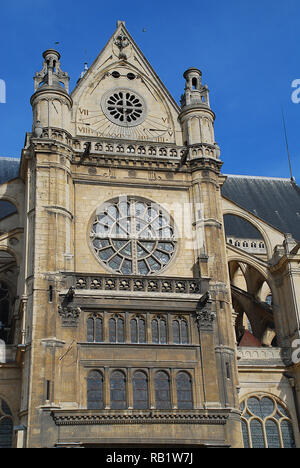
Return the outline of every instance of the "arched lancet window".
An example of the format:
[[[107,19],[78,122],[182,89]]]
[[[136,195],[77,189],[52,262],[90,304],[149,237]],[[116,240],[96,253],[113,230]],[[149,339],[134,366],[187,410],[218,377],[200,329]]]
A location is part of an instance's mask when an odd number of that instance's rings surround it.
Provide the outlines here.
[[[295,448],[295,443],[291,419],[288,413],[278,399],[272,396],[263,394],[251,396],[241,404],[242,416],[242,429],[244,444],[244,448]]]
[[[114,317],[109,320],[109,341],[112,343],[124,343],[124,320],[120,317]]]
[[[146,343],[146,323],[143,317],[136,317],[131,320],[130,324],[131,338],[131,342],[134,343]]]
[[[4,400],[0,400],[0,448],[12,448],[13,434],[13,422],[12,413],[8,405],[7,404]]]
[[[147,376],[144,372],[140,371],[138,371],[134,373],[133,380],[133,395],[134,409],[146,409],[149,407],[148,388],[148,381]]]
[[[187,344],[189,343],[188,330],[188,326],[187,321],[181,318],[177,318],[179,319],[173,320],[172,326],[173,332],[173,342],[176,344]]]
[[[103,409],[104,406],[103,401],[103,374],[99,371],[96,370],[89,372],[87,380],[87,409]]]
[[[157,318],[152,320],[152,342],[158,344],[166,344],[167,342],[167,324],[165,319],[163,318]]]
[[[162,371],[158,371],[155,375],[155,392],[156,408],[159,409],[171,409],[171,402],[170,385],[170,381],[169,376],[166,372]]]
[[[9,331],[8,327],[9,323],[10,301],[10,299],[9,290],[7,286],[4,282],[0,282],[0,339],[6,342],[7,343]]]
[[[110,381],[110,399],[111,409],[127,409],[126,392],[126,378],[123,372],[119,371],[115,371],[111,374]]]
[[[193,408],[192,385],[192,381],[190,375],[185,372],[179,372],[176,377],[177,402],[178,408],[179,409],[191,409]]]
[[[100,317],[94,316],[96,317],[89,317],[87,321],[87,342],[103,342],[103,321],[101,317]]]

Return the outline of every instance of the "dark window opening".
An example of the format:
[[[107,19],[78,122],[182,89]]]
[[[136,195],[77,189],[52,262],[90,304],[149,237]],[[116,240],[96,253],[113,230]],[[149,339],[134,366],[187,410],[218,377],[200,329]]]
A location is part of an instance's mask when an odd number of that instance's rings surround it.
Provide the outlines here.
[[[101,372],[97,371],[91,371],[88,376],[87,383],[87,409],[103,409],[104,405],[103,404],[103,376]]]

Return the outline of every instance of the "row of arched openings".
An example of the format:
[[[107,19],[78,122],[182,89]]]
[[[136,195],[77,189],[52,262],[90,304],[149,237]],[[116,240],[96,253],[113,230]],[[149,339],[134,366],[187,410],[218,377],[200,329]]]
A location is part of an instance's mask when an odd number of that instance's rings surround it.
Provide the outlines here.
[[[104,395],[103,391],[104,385],[104,377],[102,372],[98,370],[93,370],[88,374],[87,383],[87,405],[88,409],[104,409]],[[110,409],[126,409],[128,405],[126,376],[124,372],[117,370],[110,375]],[[171,409],[172,407],[170,375],[164,371],[156,371],[154,378],[155,400],[156,409]],[[142,371],[137,371],[133,373],[132,381],[133,403],[134,409],[149,409],[149,384],[148,375]],[[177,399],[177,409],[193,409],[192,384],[192,380],[190,375],[186,372],[178,372],[175,378],[175,382]]]
[[[108,337],[110,343],[125,343],[125,320],[121,317],[114,317],[109,319],[108,326]],[[87,342],[104,342],[104,328],[103,317],[95,317],[89,317],[87,321]],[[169,340],[168,341],[167,321],[163,318],[156,318],[152,320],[151,325],[152,343],[157,344],[167,344]],[[130,338],[132,343],[146,343],[146,320],[142,317],[136,317],[130,320]],[[188,324],[187,321],[181,318],[178,318],[172,321],[173,344],[189,344]]]

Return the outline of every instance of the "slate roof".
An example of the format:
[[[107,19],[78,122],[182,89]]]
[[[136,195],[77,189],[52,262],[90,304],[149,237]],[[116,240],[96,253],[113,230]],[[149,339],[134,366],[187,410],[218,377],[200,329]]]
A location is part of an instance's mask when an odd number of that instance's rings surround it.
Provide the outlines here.
[[[19,176],[20,159],[4,157],[0,157],[0,184],[4,184],[3,183],[15,178]]]
[[[291,233],[296,240],[300,242],[300,187],[293,181],[289,179],[251,176],[247,176],[227,175],[227,179],[222,188],[222,195],[249,211],[284,233]],[[253,238],[254,232],[252,226],[248,227],[246,223],[241,224],[238,218],[230,216],[225,224],[226,234],[243,238]]]
[[[20,160],[15,158],[0,157],[0,185],[12,179],[16,178],[19,174]],[[3,219],[4,217],[16,212],[15,207],[10,203],[6,201],[0,201],[0,219]]]

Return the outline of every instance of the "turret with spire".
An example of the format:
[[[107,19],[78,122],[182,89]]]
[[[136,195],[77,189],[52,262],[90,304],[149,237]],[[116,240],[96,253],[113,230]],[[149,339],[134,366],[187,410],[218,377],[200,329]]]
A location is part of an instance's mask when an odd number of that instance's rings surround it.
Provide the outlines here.
[[[214,127],[215,113],[210,109],[209,94],[209,90],[207,86],[202,84],[202,74],[200,70],[196,68],[189,68],[183,75],[186,81],[184,94],[181,99],[181,111],[179,118],[182,128],[184,142],[189,148],[189,155],[190,159],[207,156],[217,158],[220,156],[220,151],[218,146],[215,142],[214,135]]]
[[[34,75],[34,93],[31,99],[31,103],[33,108],[33,131],[37,137],[40,133],[40,128],[48,128],[50,127],[67,129],[70,121],[70,110],[72,106],[72,100],[69,94],[69,78],[68,73],[62,71],[60,63],[60,53],[53,49],[48,49],[43,54],[44,61],[42,70]]]

